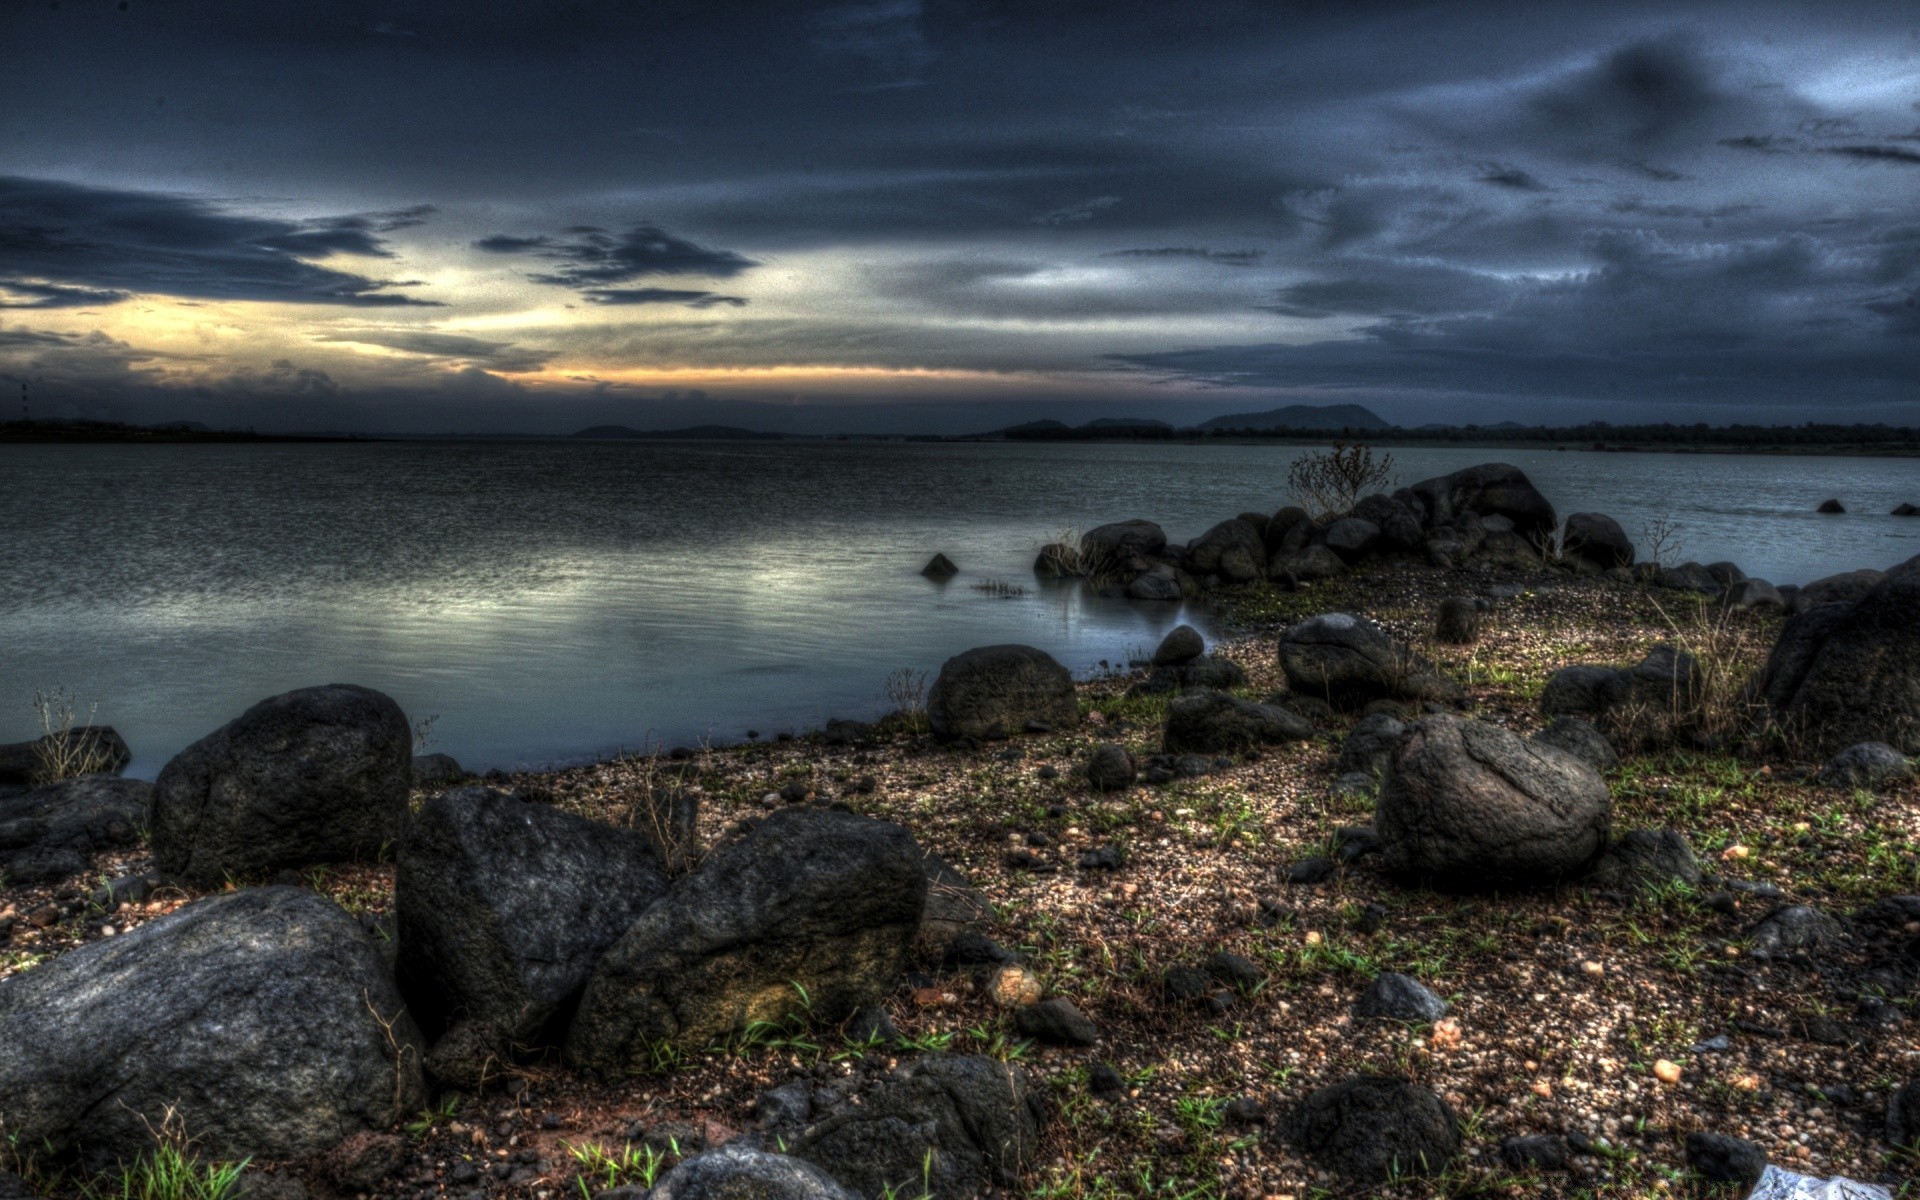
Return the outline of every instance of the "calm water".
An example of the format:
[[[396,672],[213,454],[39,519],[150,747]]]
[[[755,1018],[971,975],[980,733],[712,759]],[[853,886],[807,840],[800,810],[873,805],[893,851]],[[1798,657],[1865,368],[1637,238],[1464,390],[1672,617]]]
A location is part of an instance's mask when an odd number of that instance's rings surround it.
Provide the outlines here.
[[[1037,546],[1061,528],[1145,515],[1182,540],[1239,511],[1278,508],[1294,447],[926,444],[440,444],[330,446],[0,447],[0,742],[37,733],[28,701],[34,688],[64,684],[123,732],[136,753],[132,773],[152,777],[169,755],[265,696],[297,686],[343,680],[387,690],[415,717],[438,713],[433,746],[476,768],[576,760],[627,748],[811,728],[833,715],[869,718],[883,710],[883,680],[900,667],[934,672],[947,656],[974,645],[1015,640],[1044,646],[1078,671],[1149,647],[1177,620],[1205,620],[1170,606],[1093,601],[1074,588],[1037,588],[1028,571]],[[1885,567],[1920,552],[1920,520],[1885,516],[1898,501],[1920,501],[1920,465],[1912,461],[1410,449],[1394,451],[1403,483],[1495,458],[1523,466],[1561,511],[1607,511],[1635,535],[1649,515],[1669,513],[1692,559],[1731,559],[1780,583],[1862,566]],[[936,549],[955,559],[964,573],[943,587],[916,574]],[[992,578],[1021,584],[1029,594],[1002,600],[972,586]],[[1830,494],[1854,511],[1838,518],[1812,514]]]

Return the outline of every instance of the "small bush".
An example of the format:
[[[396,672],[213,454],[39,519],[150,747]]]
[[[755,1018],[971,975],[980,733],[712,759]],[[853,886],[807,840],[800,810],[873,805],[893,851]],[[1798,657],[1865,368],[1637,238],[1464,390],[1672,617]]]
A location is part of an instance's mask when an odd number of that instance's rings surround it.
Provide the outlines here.
[[[889,674],[883,684],[883,694],[891,708],[906,717],[909,725],[915,732],[924,731],[927,726],[927,705],[928,679],[926,671],[909,668],[901,668]]]
[[[1375,455],[1371,445],[1336,443],[1327,451],[1307,453],[1293,462],[1288,471],[1288,496],[1317,519],[1349,512],[1364,495],[1390,488],[1393,480],[1393,460],[1391,454]]]
[[[107,770],[112,762],[112,752],[93,725],[98,703],[89,704],[86,721],[76,729],[75,699],[63,687],[34,693],[32,703],[39,717],[44,736],[34,745],[38,764],[34,776],[35,786],[44,786],[64,780]]]

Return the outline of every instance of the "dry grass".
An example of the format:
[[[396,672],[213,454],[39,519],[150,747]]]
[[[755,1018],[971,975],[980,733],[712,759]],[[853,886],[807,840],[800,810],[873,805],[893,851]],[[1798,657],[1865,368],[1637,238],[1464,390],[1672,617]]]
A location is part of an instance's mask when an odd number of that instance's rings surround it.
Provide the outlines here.
[[[99,702],[89,703],[85,723],[77,723],[75,699],[65,688],[34,692],[32,702],[44,732],[34,749],[37,762],[34,781],[36,786],[44,786],[64,780],[107,770],[112,766],[112,751],[94,725]]]

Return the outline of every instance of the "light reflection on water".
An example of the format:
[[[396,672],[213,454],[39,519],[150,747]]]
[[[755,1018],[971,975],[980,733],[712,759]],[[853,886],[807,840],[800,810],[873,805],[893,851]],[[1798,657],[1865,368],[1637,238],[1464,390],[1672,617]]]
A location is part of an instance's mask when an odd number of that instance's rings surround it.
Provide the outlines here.
[[[1100,601],[1075,588],[1037,587],[1029,572],[1035,548],[1060,528],[1146,515],[1183,540],[1240,511],[1278,508],[1294,447],[1177,445],[407,443],[354,445],[0,447],[0,741],[31,734],[32,689],[59,683],[100,704],[135,749],[134,774],[152,775],[170,754],[266,695],[315,682],[354,681],[390,691],[413,716],[438,713],[435,746],[479,767],[580,759],[622,748],[818,726],[827,716],[876,716],[886,675],[903,666],[929,671],[968,646],[1018,640],[1045,647],[1080,672],[1148,648],[1176,621],[1205,619],[1172,606]],[[1604,510],[1634,534],[1651,514],[1669,512],[1692,559],[1730,559],[1779,583],[1863,565],[1884,567],[1920,552],[1920,521],[1885,516],[1898,501],[1920,501],[1920,466],[1909,460],[1598,454],[1416,448],[1395,451],[1402,483],[1494,458],[1523,466],[1561,511]],[[962,576],[937,586],[916,573],[936,549],[960,563]],[[1023,585],[1028,595],[1001,600],[971,586],[992,578]],[[1812,508],[1831,494],[1849,504],[1847,517],[1816,516]]]

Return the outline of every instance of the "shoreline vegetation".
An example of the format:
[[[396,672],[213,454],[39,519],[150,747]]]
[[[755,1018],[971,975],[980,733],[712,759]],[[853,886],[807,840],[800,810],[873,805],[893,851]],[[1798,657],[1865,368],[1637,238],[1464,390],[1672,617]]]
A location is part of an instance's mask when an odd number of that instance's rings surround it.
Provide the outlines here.
[[[391,700],[361,688],[315,688],[268,700],[175,758],[155,785],[88,775],[88,819],[61,827],[43,786],[33,820],[74,831],[57,861],[0,839],[0,1166],[45,1200],[99,1194],[93,1167],[118,1155],[135,1185],[160,1169],[226,1182],[198,1199],[640,1197],[675,1170],[752,1176],[780,1197],[1266,1200],[1344,1197],[1741,1195],[1764,1166],[1873,1182],[1912,1200],[1920,1135],[1920,806],[1920,561],[1779,590],[1728,565],[1651,561],[1603,514],[1557,515],[1517,470],[1491,463],[1385,495],[1362,495],[1382,464],[1354,447],[1295,483],[1302,506],[1229,518],[1182,548],[1137,518],[1046,547],[1035,569],[1127,595],[1205,596],[1229,632],[1211,645],[1183,626],[1140,661],[1076,681],[1038,650],[988,646],[889,683],[890,714],[772,741],[668,748],[560,770],[474,777],[427,748]],[[220,1095],[147,1115],[154,1138],[102,1118],[93,1080],[124,1043],[117,1104]],[[275,1109],[276,1089],[324,1078],[351,1137]],[[97,985],[96,962],[140,1024],[61,999]],[[249,991],[246,1010],[202,1015],[205,998],[175,978]],[[189,1029],[214,1068],[138,1049]],[[346,828],[353,814],[383,814],[403,831]],[[1863,732],[1900,745],[1861,757]]]
[[[645,431],[624,426],[595,426],[566,435],[457,433],[406,435],[339,432],[261,433],[251,430],[220,430],[182,421],[150,426],[101,421],[54,419],[0,422],[0,444],[173,444],[530,441],[733,441],[832,442],[860,441],[1068,443],[1139,443],[1324,446],[1331,440],[1388,447],[1409,446],[1643,453],[1920,457],[1920,428],[1873,425],[1808,424],[1797,426],[1674,424],[1612,425],[1601,421],[1573,426],[1472,425],[1406,428],[1377,424],[1318,428],[1217,426],[1213,428],[1177,428],[1160,422],[1112,420],[1070,426],[1050,420],[977,435],[794,435],[715,425]]]

